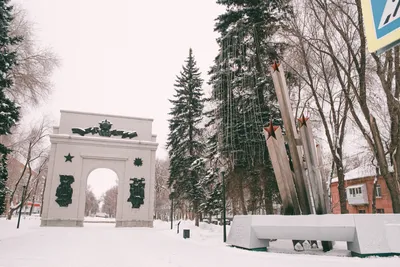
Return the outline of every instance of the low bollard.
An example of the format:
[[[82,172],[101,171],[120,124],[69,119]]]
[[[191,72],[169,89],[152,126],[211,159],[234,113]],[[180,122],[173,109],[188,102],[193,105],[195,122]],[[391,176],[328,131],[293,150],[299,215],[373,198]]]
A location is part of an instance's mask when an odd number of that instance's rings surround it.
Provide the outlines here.
[[[179,228],[181,221],[179,221],[177,225],[177,234],[179,234]]]
[[[183,232],[183,238],[186,239],[190,238],[190,229],[184,229]]]

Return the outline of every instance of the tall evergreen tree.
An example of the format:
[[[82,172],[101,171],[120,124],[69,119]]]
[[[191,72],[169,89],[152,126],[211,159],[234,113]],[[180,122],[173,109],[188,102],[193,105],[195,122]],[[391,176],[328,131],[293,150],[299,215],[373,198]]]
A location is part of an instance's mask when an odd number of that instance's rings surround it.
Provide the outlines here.
[[[12,47],[22,40],[20,39],[22,38],[10,36],[10,24],[13,19],[11,13],[13,8],[8,4],[9,0],[0,0],[0,136],[10,134],[11,129],[19,119],[19,109],[14,102],[9,99],[4,91],[12,86],[12,81],[10,78],[10,72],[16,63],[16,53],[12,51]],[[4,144],[0,143],[0,215],[4,213],[5,209],[6,183],[8,177],[7,166],[7,157],[10,151]]]
[[[211,117],[210,123],[216,125],[218,129],[213,140],[218,143],[218,153],[231,162],[231,172],[228,179],[236,179],[235,184],[239,184],[239,190],[242,213],[247,214],[247,203],[245,203],[243,189],[247,185],[260,185],[265,189],[261,193],[258,186],[249,186],[251,198],[249,202],[251,209],[258,208],[262,202],[268,213],[272,213],[272,201],[277,193],[277,188],[264,137],[262,131],[263,127],[271,120],[278,125],[282,124],[272,80],[268,73],[269,64],[278,59],[278,55],[282,53],[285,45],[274,40],[274,35],[291,13],[291,8],[288,0],[217,0],[217,3],[226,6],[226,12],[218,17],[215,30],[222,36],[217,40],[220,47],[220,52],[210,72],[211,76],[210,84],[214,87],[211,99],[216,109],[209,113]]]
[[[170,114],[172,118],[169,121],[169,134],[167,144],[170,160],[170,174],[169,185],[174,186],[175,194],[181,200],[185,200],[190,202],[196,219],[196,225],[199,226],[199,208],[201,200],[203,197],[202,191],[198,184],[203,172],[202,168],[199,168],[204,164],[200,164],[205,147],[204,143],[201,141],[202,129],[200,125],[202,119],[204,104],[202,86],[203,82],[193,54],[192,49],[190,49],[188,59],[184,62],[186,63],[176,80],[175,88],[176,92],[174,99],[169,101],[173,104]]]

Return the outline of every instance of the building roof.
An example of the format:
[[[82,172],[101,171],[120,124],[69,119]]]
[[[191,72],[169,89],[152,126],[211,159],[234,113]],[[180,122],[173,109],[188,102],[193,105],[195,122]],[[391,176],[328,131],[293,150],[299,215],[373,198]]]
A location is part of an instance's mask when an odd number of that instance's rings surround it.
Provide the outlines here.
[[[8,159],[8,166],[9,172],[12,168],[13,169],[16,171],[18,170],[19,171],[18,174],[22,173],[23,169],[24,169],[25,165],[19,161],[19,160],[14,157],[10,156]],[[37,175],[37,172],[33,170],[32,169],[32,174],[33,176]],[[29,168],[27,165],[26,168],[25,172],[27,173],[29,172]]]
[[[361,166],[350,171],[345,173],[345,181],[359,179],[370,177],[374,177],[376,175],[376,171],[375,166],[371,165],[366,165],[368,166]],[[337,177],[333,177],[335,178],[332,178],[331,183],[339,182]],[[391,166],[389,166],[389,171],[391,172],[393,171],[393,167]]]

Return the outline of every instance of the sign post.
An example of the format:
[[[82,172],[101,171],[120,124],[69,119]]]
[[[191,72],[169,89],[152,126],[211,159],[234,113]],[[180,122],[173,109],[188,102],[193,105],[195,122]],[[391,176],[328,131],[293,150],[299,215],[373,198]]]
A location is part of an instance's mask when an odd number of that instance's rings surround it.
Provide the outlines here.
[[[361,0],[366,36],[368,44],[368,48],[371,53],[375,52],[379,55],[400,44],[400,0]]]

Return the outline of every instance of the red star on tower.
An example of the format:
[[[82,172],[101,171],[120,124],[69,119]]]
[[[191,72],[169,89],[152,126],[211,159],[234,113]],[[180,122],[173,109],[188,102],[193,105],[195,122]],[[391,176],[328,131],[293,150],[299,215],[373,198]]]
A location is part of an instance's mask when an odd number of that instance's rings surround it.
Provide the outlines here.
[[[276,60],[273,65],[272,66],[272,67],[275,73],[277,70],[279,73],[279,68],[280,64],[279,62],[278,64]]]
[[[269,125],[263,129],[268,132],[268,136],[267,141],[271,136],[276,139],[275,131],[280,127],[278,126],[273,126],[272,120],[271,120]]]
[[[308,127],[307,126],[306,122],[309,120],[309,117],[305,117],[304,112],[302,115],[298,120],[300,124],[300,127],[304,126]]]

